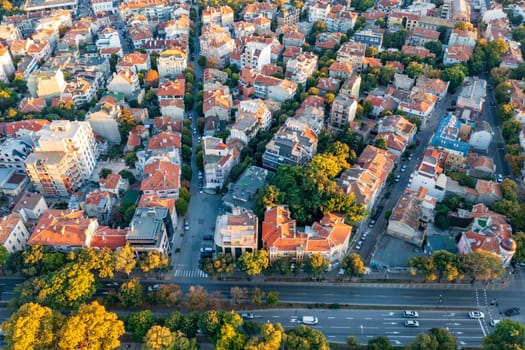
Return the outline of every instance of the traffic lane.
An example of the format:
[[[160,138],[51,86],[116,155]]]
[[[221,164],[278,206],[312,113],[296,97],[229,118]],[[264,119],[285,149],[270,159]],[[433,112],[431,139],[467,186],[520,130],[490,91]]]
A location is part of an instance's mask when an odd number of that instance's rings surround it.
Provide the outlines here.
[[[454,315],[454,320],[450,319],[450,314],[444,312],[422,311],[417,319],[420,325],[419,327],[407,327],[403,325],[407,319],[402,316],[401,311],[377,310],[321,310],[298,309],[294,310],[273,310],[253,311],[254,319],[262,323],[269,322],[275,323],[279,322],[286,328],[291,328],[300,325],[302,316],[314,316],[318,318],[318,324],[309,326],[323,332],[329,341],[345,340],[350,334],[364,338],[369,338],[381,335],[398,340],[400,345],[411,342],[419,333],[426,332],[432,328],[448,328],[450,332],[465,344],[480,344],[484,335],[484,327],[480,320],[468,318],[467,312]]]

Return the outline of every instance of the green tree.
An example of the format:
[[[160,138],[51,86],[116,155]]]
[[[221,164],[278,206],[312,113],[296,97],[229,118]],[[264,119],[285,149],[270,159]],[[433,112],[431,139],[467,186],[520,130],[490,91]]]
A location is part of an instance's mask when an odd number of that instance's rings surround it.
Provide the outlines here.
[[[373,0],[352,0],[351,2],[351,6],[355,8],[359,13],[364,12],[368,9],[374,6],[374,4]]]
[[[521,323],[509,319],[505,319],[496,325],[494,332],[486,336],[483,341],[483,350],[520,350],[524,348],[525,340],[525,326]]]
[[[104,168],[102,169],[101,169],[100,173],[100,177],[104,179],[106,179],[106,177],[110,174],[112,174],[112,170],[110,169]]]
[[[367,349],[372,350],[393,350],[393,347],[390,342],[388,338],[384,336],[378,336],[369,340]]]
[[[111,55],[109,58],[110,69],[112,73],[116,73],[116,68],[118,61],[120,57],[116,54],[111,54]]]
[[[3,272],[9,257],[9,254],[6,247],[4,246],[0,246],[0,268],[1,268]]]
[[[153,325],[146,334],[144,338],[145,348],[148,350],[169,350],[174,348],[175,342],[175,335],[171,332],[169,328],[158,325]]]
[[[446,251],[442,250],[433,253],[431,257],[436,270],[439,275],[439,279],[445,277],[448,281],[452,281],[457,279],[461,277],[459,272],[457,259],[456,255]]]
[[[189,207],[189,202],[184,199],[178,199],[175,204],[177,214],[180,216],[185,216],[187,212]]]
[[[191,181],[192,175],[193,174],[191,166],[187,164],[183,164],[181,168],[181,176],[182,180],[189,181]]]
[[[237,265],[241,271],[245,272],[250,277],[258,275],[265,269],[269,266],[269,253],[265,250],[260,250],[254,253],[250,252],[243,253],[237,260]]]
[[[512,237],[514,240],[516,244],[516,251],[512,259],[513,263],[525,263],[525,233],[520,231],[521,232],[514,233]]]
[[[319,331],[315,329],[310,328],[304,325],[300,325],[299,327],[293,328],[287,331],[285,336],[283,340],[283,344],[285,349],[296,350],[329,350],[330,348],[328,343],[324,335]]]
[[[436,266],[435,268],[434,262],[431,258],[415,256],[410,258],[408,262],[408,267],[415,268],[418,272],[422,273],[426,281],[433,281],[437,279]]]
[[[264,292],[259,288],[257,287],[255,288],[254,289],[252,295],[252,303],[258,305],[262,304],[263,299],[265,295],[264,296]]]
[[[60,332],[60,340],[57,348],[65,350],[88,349],[96,349],[107,350],[114,349],[120,346],[120,338],[125,332],[123,321],[119,320],[115,313],[106,311],[105,307],[95,301],[90,304],[81,305],[78,311],[68,318]]]
[[[329,260],[321,254],[317,253],[312,253],[305,261],[305,271],[310,274],[316,277],[326,272],[330,264]]]
[[[28,303],[23,305],[14,313],[10,317],[7,321],[2,324],[2,330],[9,349],[18,350],[23,350],[32,349],[39,350],[56,349],[59,338],[59,331],[65,320],[64,316],[57,312],[47,307],[34,303]]]
[[[224,275],[233,273],[235,265],[234,264],[234,259],[230,253],[219,252],[215,257],[202,259],[200,262],[201,269],[209,275],[215,278],[220,277]]]
[[[380,148],[386,150],[388,148],[387,143],[385,139],[381,137],[380,137],[375,140],[374,145],[375,147]]]
[[[271,291],[266,294],[266,302],[270,305],[275,305],[279,303],[280,299],[279,297],[279,293],[275,291]]]
[[[431,52],[435,54],[436,56],[440,56],[442,52],[442,43],[439,41],[428,41],[430,42],[426,42],[424,46],[426,48]]]
[[[510,120],[514,115],[515,109],[515,105],[511,103],[502,103],[504,104],[499,104],[497,107],[497,114],[500,121],[504,122]]]
[[[405,72],[409,77],[413,78],[416,78],[424,73],[424,68],[423,64],[413,61],[408,64],[409,65],[405,68]]]
[[[443,80],[450,82],[448,90],[449,92],[453,93],[462,85],[464,80],[466,76],[466,68],[461,65],[453,65],[455,66],[448,67],[443,70],[441,76]]]
[[[351,276],[362,276],[366,270],[364,262],[359,254],[355,253],[351,253],[346,256],[341,263],[341,267],[342,267],[345,273]]]
[[[411,342],[407,348],[407,350],[437,350],[438,346],[436,339],[426,333],[419,333],[415,338],[412,343]]]
[[[348,338],[347,336],[346,343],[347,347],[351,350],[357,350],[361,348],[361,346],[359,340],[356,336],[349,336]]]
[[[447,328],[431,328],[429,331],[429,335],[436,340],[438,346],[437,350],[458,350],[457,339],[450,332]]]
[[[199,66],[204,67],[207,65],[207,60],[205,56],[199,56],[198,58],[198,62]]]
[[[121,304],[126,307],[137,307],[143,304],[144,291],[143,287],[138,279],[133,278],[121,284],[119,292],[117,296]]]
[[[505,274],[505,270],[502,266],[500,257],[493,253],[479,249],[469,254],[461,255],[462,260],[461,261],[459,267],[465,271],[465,275],[471,277],[472,281],[478,280],[488,282],[497,280]]]
[[[525,39],[525,27],[524,25],[520,25],[512,30],[512,39],[519,42]]]
[[[165,319],[164,326],[168,327],[171,331],[172,332],[182,331],[184,327],[185,319],[184,314],[178,311],[175,311],[170,314],[168,318]]]
[[[134,340],[141,343],[149,330],[154,324],[154,318],[153,314],[151,310],[141,310],[143,311],[138,311],[131,314],[125,319],[126,330],[130,332]]]

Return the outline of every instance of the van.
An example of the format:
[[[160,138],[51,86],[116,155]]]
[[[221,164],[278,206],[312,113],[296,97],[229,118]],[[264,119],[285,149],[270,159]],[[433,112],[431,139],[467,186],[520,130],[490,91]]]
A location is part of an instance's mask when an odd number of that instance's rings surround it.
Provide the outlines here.
[[[306,325],[314,325],[318,324],[318,318],[313,316],[303,316],[302,319],[302,323]]]

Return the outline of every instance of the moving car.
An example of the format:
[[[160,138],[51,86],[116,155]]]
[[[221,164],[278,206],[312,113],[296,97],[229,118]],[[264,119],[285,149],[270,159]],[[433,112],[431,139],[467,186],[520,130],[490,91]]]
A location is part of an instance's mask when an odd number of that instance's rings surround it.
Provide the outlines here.
[[[160,285],[156,284],[148,287],[148,291],[151,292],[158,290],[159,286]]]
[[[502,174],[498,174],[497,176],[497,180],[500,184],[503,180],[503,178]]]
[[[407,327],[419,327],[419,322],[415,320],[407,320],[404,322],[404,326]]]
[[[358,250],[360,250],[362,246],[363,242],[364,241],[358,241],[356,245],[355,244],[355,249]]]
[[[303,316],[302,319],[302,323],[308,325],[314,325],[318,324],[318,318],[313,316]]]
[[[253,319],[254,317],[253,313],[248,313],[244,312],[239,314],[243,319]]]
[[[418,318],[419,316],[418,312],[413,310],[407,310],[403,311],[403,317],[408,318]]]
[[[518,307],[508,308],[504,313],[505,315],[510,317],[511,316],[515,316],[520,314],[520,308]]]
[[[468,316],[473,319],[483,319],[485,317],[483,312],[479,311],[471,311],[473,312],[469,312]]]
[[[200,253],[211,253],[213,252],[213,248],[209,247],[203,247],[201,248],[200,249]]]

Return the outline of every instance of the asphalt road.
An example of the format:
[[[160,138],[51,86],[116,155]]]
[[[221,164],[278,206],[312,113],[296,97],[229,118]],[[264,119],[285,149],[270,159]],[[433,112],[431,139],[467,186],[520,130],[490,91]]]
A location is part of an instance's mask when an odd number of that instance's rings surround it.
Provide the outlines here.
[[[362,344],[367,343],[369,339],[378,336],[386,336],[394,345],[404,345],[412,342],[417,334],[427,331],[432,328],[448,328],[451,333],[457,337],[458,343],[464,346],[479,346],[484,336],[492,330],[488,320],[470,319],[467,311],[419,311],[419,318],[415,319],[419,322],[420,327],[407,327],[403,324],[407,319],[402,317],[402,310],[355,310],[349,309],[337,310],[284,309],[286,310],[253,310],[254,320],[263,323],[267,322],[280,323],[286,328],[292,328],[300,325],[302,316],[314,316],[318,318],[319,323],[313,326],[309,326],[322,332],[330,342],[345,342],[348,336],[356,336]]]
[[[388,223],[383,214],[394,207],[409,183],[410,174],[413,173],[420,162],[423,154],[441,119],[447,112],[447,108],[449,108],[452,101],[457,99],[457,94],[448,94],[442,100],[438,102],[432,114],[432,116],[416,135],[416,138],[420,140],[420,144],[410,151],[412,155],[412,160],[400,161],[394,173],[400,175],[400,180],[392,185],[386,187],[376,204],[374,210],[381,205],[385,207],[372,228],[367,228],[368,221],[363,225],[369,233],[368,237],[363,243],[362,248],[358,251],[353,246],[353,251],[359,253],[368,264],[372,260],[375,248],[385,231]],[[406,165],[406,171],[402,172],[400,170],[403,165]],[[390,194],[389,198],[384,197],[386,193]],[[358,236],[362,236],[362,229]]]

